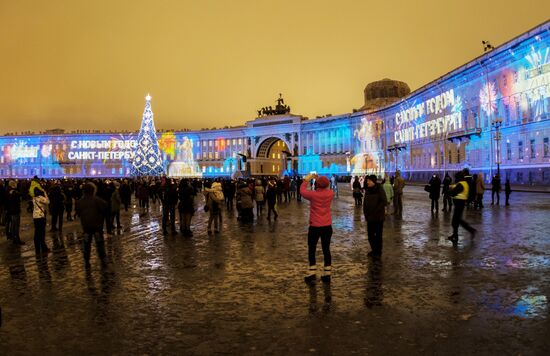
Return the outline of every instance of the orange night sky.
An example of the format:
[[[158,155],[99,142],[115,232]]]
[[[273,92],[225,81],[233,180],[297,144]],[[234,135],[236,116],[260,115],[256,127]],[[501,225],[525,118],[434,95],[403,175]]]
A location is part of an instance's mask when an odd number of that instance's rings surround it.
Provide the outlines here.
[[[550,9],[550,1],[379,1],[265,0],[165,0],[153,1],[131,0],[93,0],[12,1],[0,0],[0,67],[2,71],[0,90],[0,133],[57,128],[74,129],[135,130],[139,128],[146,93],[151,93],[156,126],[163,129],[195,129],[239,125],[254,118],[258,108],[274,104],[280,91],[294,113],[311,117],[349,112],[363,105],[363,90],[367,83],[387,77],[407,82],[413,90],[482,54],[481,40],[490,40],[495,47],[547,20]]]

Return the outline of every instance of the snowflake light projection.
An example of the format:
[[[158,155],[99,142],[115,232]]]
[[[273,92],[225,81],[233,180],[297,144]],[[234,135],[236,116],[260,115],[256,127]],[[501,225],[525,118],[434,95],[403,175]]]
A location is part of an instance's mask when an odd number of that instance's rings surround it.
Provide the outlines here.
[[[527,74],[527,93],[533,112],[534,117],[537,118],[544,114],[545,110],[545,98],[550,96],[545,84],[548,80],[541,79],[545,76],[550,77],[550,75],[543,73],[543,67],[550,63],[550,47],[547,47],[546,50],[535,50],[534,46],[531,46],[531,52],[525,56],[525,58],[529,64],[529,68],[526,68]]]
[[[456,96],[455,99],[454,105],[452,107],[452,112],[454,113],[458,113],[462,111],[463,109],[463,105],[462,100],[460,96]]]
[[[491,115],[495,112],[496,108],[496,101],[497,93],[493,82],[487,82],[480,91],[479,96],[479,101],[482,108],[485,112],[487,116]]]

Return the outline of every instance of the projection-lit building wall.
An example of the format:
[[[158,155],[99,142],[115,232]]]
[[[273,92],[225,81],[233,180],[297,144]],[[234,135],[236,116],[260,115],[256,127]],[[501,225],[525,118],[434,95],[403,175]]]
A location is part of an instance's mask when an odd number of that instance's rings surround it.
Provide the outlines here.
[[[257,117],[241,126],[227,129],[158,133],[158,141],[167,175],[175,177],[195,176],[233,176],[237,173],[255,175],[306,174],[313,171],[322,174],[352,175],[363,174],[393,174],[397,168],[410,180],[425,181],[434,173],[456,172],[467,166],[474,172],[484,172],[487,180],[500,169],[501,176],[519,184],[550,184],[550,22],[547,22],[460,67],[407,95],[406,84],[397,81],[394,89],[390,81],[381,83],[390,86],[381,90],[381,99],[373,98],[372,92],[364,94],[370,101],[357,112],[314,119],[289,114]],[[0,177],[31,177],[35,175],[46,177],[121,177],[129,175],[137,139],[137,133],[51,133],[40,135],[13,135],[0,137]],[[389,105],[386,97],[398,97]],[[383,103],[381,107],[373,107],[373,103]]]

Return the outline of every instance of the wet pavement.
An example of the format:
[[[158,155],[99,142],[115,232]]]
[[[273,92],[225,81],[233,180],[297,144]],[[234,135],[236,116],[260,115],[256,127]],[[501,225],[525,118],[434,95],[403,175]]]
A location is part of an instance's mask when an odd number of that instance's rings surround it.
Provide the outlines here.
[[[333,203],[333,279],[329,286],[319,281],[312,287],[303,282],[307,261],[306,241],[308,204],[295,202],[281,205],[279,221],[268,223],[264,217],[250,226],[240,226],[234,215],[224,213],[222,233],[213,235],[206,234],[206,215],[200,208],[193,220],[195,237],[185,238],[180,235],[163,237],[160,230],[159,207],[155,206],[149,214],[140,215],[137,210],[122,214],[124,229],[121,234],[105,238],[109,267],[101,269],[92,248],[92,269],[86,273],[82,256],[80,231],[77,223],[66,223],[63,234],[48,233],[47,242],[54,251],[43,258],[36,258],[32,242],[32,224],[28,215],[23,219],[22,236],[27,244],[19,249],[0,237],[0,301],[4,323],[0,328],[0,355],[44,354],[48,355],[163,354],[201,355],[218,354],[260,355],[349,354],[481,354],[544,355],[550,350],[550,233],[550,195],[513,192],[511,207],[491,206],[486,193],[484,211],[466,211],[466,218],[480,231],[474,242],[463,231],[456,248],[447,240],[450,230],[450,214],[431,215],[427,194],[419,187],[406,187],[403,221],[388,218],[384,231],[384,253],[380,262],[370,260],[362,211],[355,209],[347,185],[341,185],[341,196]]]

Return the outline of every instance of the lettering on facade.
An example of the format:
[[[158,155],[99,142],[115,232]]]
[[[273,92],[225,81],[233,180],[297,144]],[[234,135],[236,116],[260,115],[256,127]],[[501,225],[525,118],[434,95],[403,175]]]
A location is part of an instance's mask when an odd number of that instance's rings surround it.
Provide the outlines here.
[[[394,133],[394,139],[395,143],[404,143],[413,141],[417,139],[428,138],[440,135],[444,135],[450,132],[462,129],[462,125],[461,100],[460,96],[455,96],[453,88],[443,93],[399,112],[395,116],[396,129]],[[427,122],[418,123],[423,117]],[[439,116],[446,113],[447,115]]]
[[[104,160],[102,161],[111,160],[128,160],[133,158],[134,150],[137,145],[137,140],[124,140],[114,139],[112,140],[74,140],[70,142],[70,151],[67,156],[69,160]]]

